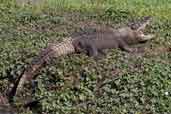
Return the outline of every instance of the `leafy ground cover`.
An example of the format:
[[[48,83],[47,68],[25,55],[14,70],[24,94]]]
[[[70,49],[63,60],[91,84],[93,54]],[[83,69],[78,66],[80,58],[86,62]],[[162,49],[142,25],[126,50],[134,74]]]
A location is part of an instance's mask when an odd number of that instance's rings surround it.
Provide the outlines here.
[[[111,0],[99,1],[85,0],[84,2],[80,0],[75,0],[71,1],[67,0],[62,1],[58,0],[51,0],[44,6],[37,8],[24,8],[16,7],[13,1],[4,1],[2,0],[0,4],[0,77],[7,77],[5,76],[15,77],[20,74],[23,66],[27,66],[40,49],[46,47],[48,41],[58,41],[68,36],[72,33],[80,30],[84,26],[93,26],[105,24],[116,28],[125,25],[131,20],[139,18],[142,16],[150,15],[153,17],[153,21],[147,32],[155,33],[156,37],[144,46],[149,50],[136,56],[116,49],[110,50],[105,57],[98,61],[92,59],[83,54],[74,54],[56,59],[42,70],[37,80],[38,82],[38,87],[35,94],[36,95],[30,96],[36,98],[46,97],[41,102],[41,106],[35,110],[27,110],[22,113],[36,113],[43,112],[55,114],[109,114],[171,114],[171,55],[171,51],[165,48],[170,47],[171,39],[171,15],[169,11],[171,10],[171,0],[128,0]],[[8,85],[8,80],[2,80],[0,82],[0,86],[2,93]],[[25,99],[20,100],[15,102],[23,102]]]

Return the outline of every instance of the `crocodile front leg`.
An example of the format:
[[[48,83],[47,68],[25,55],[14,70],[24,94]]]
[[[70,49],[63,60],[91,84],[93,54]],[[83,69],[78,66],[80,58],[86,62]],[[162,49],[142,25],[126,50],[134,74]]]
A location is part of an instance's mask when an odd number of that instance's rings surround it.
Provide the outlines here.
[[[134,49],[128,46],[128,44],[123,41],[120,40],[119,43],[119,47],[120,49],[125,51],[131,53],[135,51]]]

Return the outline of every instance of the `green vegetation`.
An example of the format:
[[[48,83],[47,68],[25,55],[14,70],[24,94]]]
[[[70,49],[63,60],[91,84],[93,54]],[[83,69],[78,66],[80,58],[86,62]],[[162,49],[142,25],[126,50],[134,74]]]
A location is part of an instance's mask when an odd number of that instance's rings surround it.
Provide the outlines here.
[[[167,51],[152,51],[156,48],[165,46],[166,47],[170,46],[171,42],[171,0],[83,0],[57,0],[50,0],[45,5],[32,7],[18,7],[14,4],[14,0],[0,0],[0,77],[11,76],[16,76],[21,73],[22,67],[28,65],[35,55],[36,56],[41,48],[46,47],[49,40],[59,40],[68,36],[72,33],[79,30],[83,24],[84,26],[89,22],[93,22],[97,24],[105,24],[116,27],[124,25],[129,21],[133,19],[141,18],[141,16],[151,15],[153,18],[153,22],[147,31],[155,34],[156,35],[155,39],[145,45],[149,49],[151,48],[152,52],[147,52],[146,54],[134,55],[115,49],[108,51],[106,56],[97,62],[83,54],[79,55],[75,54],[57,59],[43,69],[39,75],[38,79],[38,88],[35,95],[32,97],[37,98],[46,97],[41,103],[42,107],[32,112],[29,110],[23,113],[38,113],[41,111],[53,114],[171,114],[171,52]],[[0,81],[0,88],[3,92],[7,86],[7,80]]]

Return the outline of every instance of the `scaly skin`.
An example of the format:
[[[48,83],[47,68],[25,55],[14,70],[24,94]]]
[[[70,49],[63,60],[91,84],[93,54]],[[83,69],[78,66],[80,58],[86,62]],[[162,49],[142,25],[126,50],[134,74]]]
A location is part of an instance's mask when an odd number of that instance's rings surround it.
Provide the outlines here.
[[[58,57],[64,55],[70,54],[75,52],[75,49],[72,44],[72,40],[73,39],[69,38],[60,43],[56,44],[51,43],[49,46],[42,51],[40,53],[32,62],[31,65],[28,66],[22,76],[18,85],[16,93],[18,94],[22,89],[24,84],[25,83],[32,80],[34,77],[46,63],[47,62],[52,58],[54,57]]]
[[[97,57],[99,52],[101,54],[103,49],[119,48],[125,51],[129,52],[133,52],[135,50],[131,48],[130,49],[129,45],[136,44],[143,41],[146,41],[152,38],[154,36],[152,35],[145,35],[144,36],[143,31],[148,24],[150,19],[149,19],[146,17],[144,22],[140,26],[135,29],[130,28],[132,27],[127,27],[121,28],[117,30],[112,30],[108,31],[104,30],[95,32],[96,33],[91,33],[86,35],[76,36],[76,38],[70,38],[60,43],[55,44],[51,44],[46,48],[42,51],[40,53],[35,59],[33,59],[32,63],[25,71],[21,78],[17,88],[17,93],[18,93],[23,89],[23,85],[28,81],[31,81],[34,77],[40,70],[46,62],[48,62],[51,58],[69,54],[74,53],[78,53],[86,51],[87,52],[89,56]]]
[[[106,49],[119,48],[125,51],[129,52],[133,52],[137,50],[136,48],[130,48],[130,44],[131,45],[137,44],[142,42],[147,41],[154,37],[153,35],[144,35],[143,31],[145,28],[148,23],[149,25],[150,18],[145,17],[145,21],[143,23],[139,23],[140,26],[133,29],[130,27],[124,27],[116,30],[112,30],[110,29],[106,31],[106,29],[94,32],[94,33],[87,34],[86,36],[82,35],[83,36],[75,36],[78,37],[77,39],[73,41],[73,45],[75,46],[76,51],[78,51],[78,52],[82,50],[86,51],[89,56],[94,56],[92,57],[98,58],[99,53],[102,53],[102,50]],[[85,38],[82,38],[83,37]]]
[[[0,114],[14,114],[14,112],[8,101],[8,100],[5,96],[0,93]]]

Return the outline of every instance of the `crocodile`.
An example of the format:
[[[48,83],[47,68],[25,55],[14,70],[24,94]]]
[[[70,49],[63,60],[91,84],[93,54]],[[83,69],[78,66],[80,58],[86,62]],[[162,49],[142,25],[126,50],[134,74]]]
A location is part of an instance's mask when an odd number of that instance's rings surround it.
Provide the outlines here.
[[[65,39],[63,42],[55,43],[50,43],[46,48],[41,51],[40,52],[36,58],[34,58],[30,65],[27,67],[24,73],[21,78],[17,88],[17,93],[20,93],[25,83],[28,82],[32,81],[35,76],[46,63],[51,60],[51,58],[57,57],[74,53],[80,53],[84,52],[90,56],[92,56],[96,58],[101,53],[103,53],[103,50],[106,49],[119,48],[123,50],[129,52],[133,52],[137,50],[129,46],[135,44],[142,42],[148,41],[154,37],[154,35],[150,34],[147,35],[143,34],[144,30],[151,20],[151,17],[144,17],[144,21],[140,24],[139,23],[139,27],[134,27],[132,26],[136,24],[133,24],[130,26],[125,27],[114,30],[101,30],[84,35],[80,35],[73,37],[75,38],[70,37]]]

